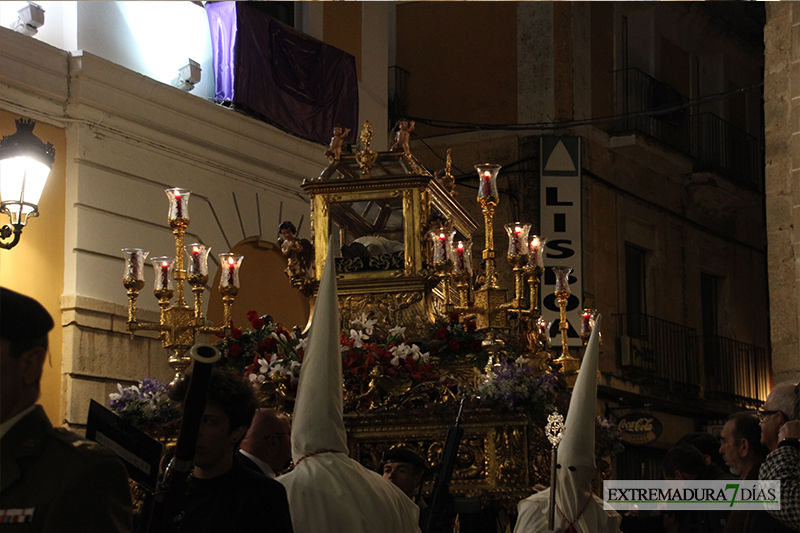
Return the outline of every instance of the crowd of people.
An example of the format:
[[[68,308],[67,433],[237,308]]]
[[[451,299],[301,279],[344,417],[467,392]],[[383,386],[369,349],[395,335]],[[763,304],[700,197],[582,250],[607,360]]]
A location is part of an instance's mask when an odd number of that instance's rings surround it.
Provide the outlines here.
[[[341,368],[338,355],[338,313],[334,269],[326,265],[308,343],[293,418],[275,409],[259,409],[252,388],[238,376],[215,369],[211,374],[191,471],[180,508],[175,514],[174,532],[262,531],[293,532],[418,532],[428,509],[419,489],[429,464],[409,448],[395,447],[384,453],[381,476],[349,458],[342,413]],[[795,420],[796,387],[793,383],[776,384],[761,410],[732,413],[718,438],[706,433],[688,434],[665,454],[662,465],[665,480],[781,480],[780,510],[629,512],[622,515],[604,510],[589,486],[594,473],[592,425],[596,400],[596,370],[581,368],[567,420],[573,440],[562,444],[554,530],[547,525],[548,490],[522,501],[515,533],[551,531],[590,533],[608,531],[660,533],[777,533],[800,530],[800,421]],[[26,524],[26,531],[121,532],[148,529],[152,524],[134,518],[129,483],[125,465],[114,453],[65,429],[53,427],[37,400],[53,319],[43,306],[31,298],[0,287],[0,524]],[[183,401],[191,376],[169,391],[177,402]],[[592,339],[583,364],[591,364]]]

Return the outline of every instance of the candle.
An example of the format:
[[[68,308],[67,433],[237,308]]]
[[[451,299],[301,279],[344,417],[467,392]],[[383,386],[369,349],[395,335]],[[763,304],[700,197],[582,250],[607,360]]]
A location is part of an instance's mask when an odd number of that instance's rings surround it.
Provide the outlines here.
[[[180,193],[176,191],[174,195],[175,200],[176,204],[176,218],[183,218],[182,213],[182,206],[181,199],[182,197]]]
[[[582,315],[581,335],[591,335],[591,313],[589,310],[585,310]]]
[[[192,273],[198,275],[202,274],[200,262],[200,250],[198,246],[193,246],[192,253]]]
[[[480,186],[481,190],[480,195],[483,198],[487,198],[491,196],[491,178],[492,176],[490,171],[487,170],[482,173]]]
[[[130,256],[131,274],[131,278],[136,279],[140,279],[140,259],[139,252],[132,252]]]
[[[166,289],[169,285],[169,280],[168,276],[169,272],[169,262],[163,261],[161,265],[161,278],[162,288]]]
[[[229,279],[228,284],[229,286],[233,286],[235,287],[236,285],[234,281],[234,277],[236,269],[236,262],[233,257],[229,257],[228,262],[229,260]]]
[[[538,236],[534,236],[531,241],[529,245],[529,266],[540,266],[540,241]]]
[[[455,263],[454,268],[456,272],[461,272],[465,270],[464,252],[465,252],[463,241],[459,241],[455,250]]]
[[[521,252],[520,238],[523,230],[521,226],[516,226],[514,230],[513,237],[513,250],[514,254],[520,254]]]

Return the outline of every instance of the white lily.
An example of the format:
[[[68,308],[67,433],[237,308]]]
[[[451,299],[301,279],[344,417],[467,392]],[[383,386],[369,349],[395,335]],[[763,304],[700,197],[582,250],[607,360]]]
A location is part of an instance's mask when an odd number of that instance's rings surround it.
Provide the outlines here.
[[[400,326],[395,326],[389,330],[389,337],[402,337],[406,336],[404,334],[406,330],[406,327]]]
[[[368,339],[369,337],[361,331],[356,330],[351,328],[350,333],[350,338],[354,340],[354,347],[359,348],[363,346],[363,341]]]

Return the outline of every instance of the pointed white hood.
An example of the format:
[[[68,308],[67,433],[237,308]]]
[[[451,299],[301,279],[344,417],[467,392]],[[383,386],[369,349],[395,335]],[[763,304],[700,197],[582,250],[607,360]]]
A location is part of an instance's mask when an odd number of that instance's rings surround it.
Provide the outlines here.
[[[595,426],[597,403],[597,375],[599,352],[599,335],[602,317],[598,316],[587,346],[577,379],[573,390],[565,423],[564,434],[557,451],[557,461],[558,465],[557,476],[556,502],[563,515],[572,520],[582,513],[590,496],[592,479],[595,473]]]
[[[614,511],[604,511],[602,500],[592,494],[591,483],[595,473],[595,427],[597,399],[597,376],[599,353],[599,336],[602,319],[598,316],[589,341],[572,394],[563,436],[558,448],[557,459],[558,466],[557,475],[555,529],[564,532],[571,524],[578,533],[620,533],[621,516]],[[521,501],[519,505],[519,513],[514,533],[538,533],[549,528],[547,517],[550,489],[546,489]]]
[[[334,259],[335,244],[331,241],[321,280],[300,375],[292,427],[292,451],[295,467],[291,472],[277,478],[286,488],[295,533],[407,533],[418,533],[418,506],[397,487],[377,473],[366,468],[348,456],[347,439],[343,419],[342,365],[340,351],[340,327]]]
[[[343,421],[342,372],[339,310],[334,259],[335,243],[331,240],[319,288],[299,379],[292,425],[292,455],[295,463],[308,454],[324,450],[348,453],[346,432]]]

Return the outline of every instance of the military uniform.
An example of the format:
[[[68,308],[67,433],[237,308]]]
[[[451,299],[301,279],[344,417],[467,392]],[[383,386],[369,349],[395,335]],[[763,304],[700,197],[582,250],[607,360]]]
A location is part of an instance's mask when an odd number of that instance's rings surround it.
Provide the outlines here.
[[[66,532],[97,533],[126,532],[131,530],[132,505],[126,469],[121,461],[113,452],[62,428],[53,428],[42,407],[38,405],[15,424],[0,440],[0,528],[4,532]]]

